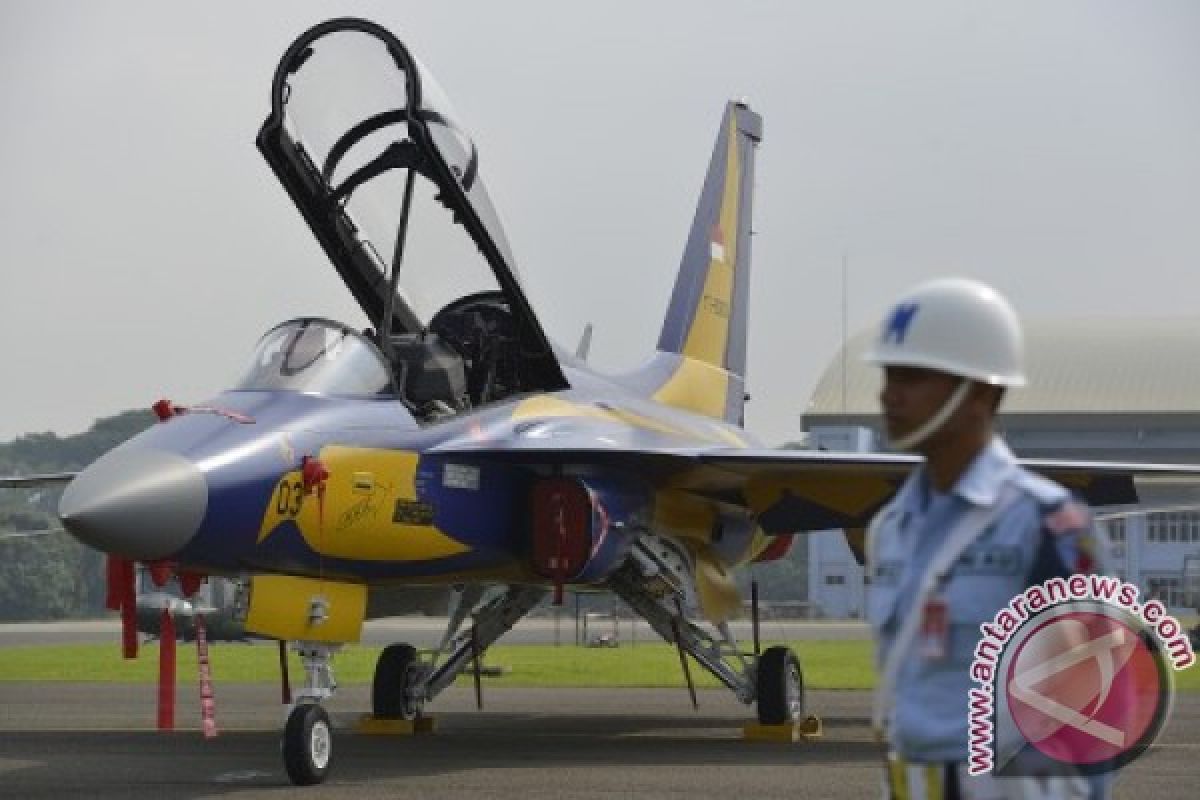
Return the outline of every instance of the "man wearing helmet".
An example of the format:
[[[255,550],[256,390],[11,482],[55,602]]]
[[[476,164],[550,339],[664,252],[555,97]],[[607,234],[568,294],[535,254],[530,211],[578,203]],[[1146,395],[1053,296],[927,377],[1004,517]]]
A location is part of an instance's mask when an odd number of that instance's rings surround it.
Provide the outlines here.
[[[1022,333],[1016,314],[1000,293],[979,282],[955,278],[930,281],[911,290],[891,309],[865,359],[884,368],[880,401],[891,448],[918,453],[926,459],[870,524],[867,541],[870,588],[867,613],[876,641],[880,679],[873,720],[890,747],[885,796],[897,798],[1106,798],[1106,781],[1084,777],[1043,761],[1020,770],[1039,773],[1039,778],[967,775],[969,670],[980,627],[1022,590],[1053,577],[1093,571],[1095,550],[1090,514],[1065,489],[1020,467],[994,429],[994,418],[1007,388],[1024,386]]]

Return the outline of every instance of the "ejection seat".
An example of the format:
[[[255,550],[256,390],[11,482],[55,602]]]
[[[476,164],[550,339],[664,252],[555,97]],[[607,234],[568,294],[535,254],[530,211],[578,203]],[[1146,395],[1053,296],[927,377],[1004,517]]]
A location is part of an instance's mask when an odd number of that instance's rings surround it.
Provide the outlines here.
[[[438,418],[456,413],[469,407],[465,366],[462,357],[436,334],[426,332],[398,334],[390,337],[390,346],[396,383],[409,407],[422,418]]]

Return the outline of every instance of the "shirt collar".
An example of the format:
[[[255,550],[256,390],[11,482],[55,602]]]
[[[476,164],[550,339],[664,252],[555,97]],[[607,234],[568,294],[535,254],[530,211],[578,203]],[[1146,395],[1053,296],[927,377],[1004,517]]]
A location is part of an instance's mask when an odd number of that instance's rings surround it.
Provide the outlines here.
[[[1017,465],[1016,458],[1002,439],[994,436],[989,443],[974,459],[952,489],[951,493],[976,506],[993,506],[1001,489]],[[927,505],[929,488],[926,466],[922,464],[904,484],[898,498],[898,505],[905,510],[919,511]]]
[[[975,459],[953,488],[953,493],[978,506],[991,506],[995,504],[1001,489],[1017,466],[1016,458],[1003,440],[994,436],[987,446]]]

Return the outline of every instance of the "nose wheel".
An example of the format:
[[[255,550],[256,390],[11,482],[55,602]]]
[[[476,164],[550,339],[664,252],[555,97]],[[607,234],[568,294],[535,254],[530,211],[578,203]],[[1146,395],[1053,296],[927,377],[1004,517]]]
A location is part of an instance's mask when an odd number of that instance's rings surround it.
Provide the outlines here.
[[[757,695],[757,710],[759,722],[764,725],[778,725],[796,722],[804,716],[804,685],[799,660],[790,647],[776,646],[767,649],[758,660],[756,680]]]
[[[322,782],[329,771],[332,755],[333,733],[328,714],[321,706],[314,703],[304,703],[295,707],[290,713],[285,726],[282,742],[283,759],[286,771],[292,782],[297,785],[313,785]]]
[[[295,785],[311,785],[323,782],[330,768],[333,750],[333,728],[328,715],[319,703],[333,695],[337,687],[331,664],[332,655],[342,645],[314,642],[299,641],[291,644],[300,655],[305,669],[305,686],[296,693],[296,703],[289,713],[282,736],[281,747],[286,774]]]

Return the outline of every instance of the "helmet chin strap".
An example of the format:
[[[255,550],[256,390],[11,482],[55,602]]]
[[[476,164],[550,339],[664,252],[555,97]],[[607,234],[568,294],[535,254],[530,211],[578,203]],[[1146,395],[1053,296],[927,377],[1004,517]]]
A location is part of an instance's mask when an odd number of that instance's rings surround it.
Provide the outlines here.
[[[906,435],[890,440],[889,443],[893,449],[901,451],[910,452],[914,450],[940,429],[962,404],[966,398],[972,382],[964,378],[959,385],[936,413],[920,427]]]

